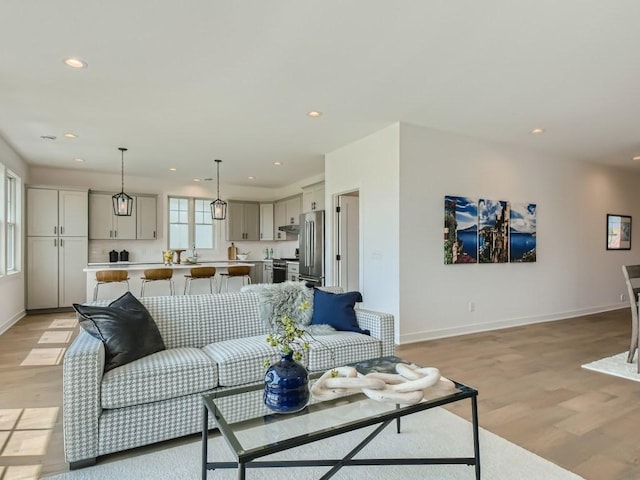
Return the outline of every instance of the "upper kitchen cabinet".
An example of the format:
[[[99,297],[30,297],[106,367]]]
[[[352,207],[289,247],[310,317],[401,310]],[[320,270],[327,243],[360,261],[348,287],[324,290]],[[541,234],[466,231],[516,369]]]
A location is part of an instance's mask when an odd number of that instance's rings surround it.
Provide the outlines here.
[[[275,240],[287,240],[292,238],[287,238],[287,233],[278,228],[284,226],[299,225],[299,218],[302,208],[302,195],[297,195],[297,196],[275,202],[274,207],[274,220]]]
[[[108,193],[97,193],[91,192],[89,196],[89,240],[120,239],[136,239],[136,198],[134,195],[134,207],[131,216],[116,216],[113,211],[112,194]]]
[[[47,188],[29,187],[27,191],[27,236],[86,236],[88,212],[87,201],[87,190],[60,190],[53,188]]]
[[[260,240],[269,241],[274,240],[274,205],[270,203],[268,204],[260,204]]]
[[[228,207],[226,229],[226,237],[227,241],[237,241],[248,240],[257,241],[260,237],[260,204],[256,202],[232,201],[228,201]]]
[[[136,195],[136,219],[137,223],[136,234],[136,239],[147,239],[152,240],[157,238],[157,196],[153,195]]]
[[[302,201],[303,205],[302,212],[304,213],[321,210],[325,209],[325,182],[320,182],[302,188],[303,191],[302,196]]]

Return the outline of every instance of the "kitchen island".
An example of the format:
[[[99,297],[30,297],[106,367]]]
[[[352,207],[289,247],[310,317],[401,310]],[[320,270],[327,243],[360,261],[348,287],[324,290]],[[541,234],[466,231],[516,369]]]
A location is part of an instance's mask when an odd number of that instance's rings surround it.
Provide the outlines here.
[[[203,266],[216,268],[216,283],[220,285],[220,273],[227,273],[227,267],[234,265],[254,267],[255,263],[236,261],[203,261],[196,263],[186,263],[166,265],[160,262],[155,263],[147,262],[118,262],[90,263],[82,270],[87,273],[86,284],[86,301],[92,301],[94,288],[96,284],[95,272],[102,270],[126,270],[129,274],[129,287],[132,294],[139,297],[142,283],[143,270],[157,268],[170,268],[174,270],[173,278],[175,295],[183,295],[185,280],[184,275],[188,275],[191,268]],[[98,295],[98,299],[114,299],[126,292],[126,286],[122,283],[100,284]],[[145,288],[145,296],[152,296],[169,295],[169,287],[167,282],[163,281],[148,282]],[[191,281],[191,294],[209,293],[209,281]],[[240,280],[229,279],[229,291],[239,291],[242,285]]]

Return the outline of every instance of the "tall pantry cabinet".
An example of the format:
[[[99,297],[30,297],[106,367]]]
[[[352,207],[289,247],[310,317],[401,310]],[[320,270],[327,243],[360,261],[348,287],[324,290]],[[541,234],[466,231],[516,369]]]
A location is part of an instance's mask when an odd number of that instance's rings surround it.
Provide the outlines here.
[[[69,307],[74,303],[82,303],[86,301],[86,276],[83,270],[87,265],[88,253],[88,190],[59,189],[54,187],[28,186],[27,191],[27,310]]]

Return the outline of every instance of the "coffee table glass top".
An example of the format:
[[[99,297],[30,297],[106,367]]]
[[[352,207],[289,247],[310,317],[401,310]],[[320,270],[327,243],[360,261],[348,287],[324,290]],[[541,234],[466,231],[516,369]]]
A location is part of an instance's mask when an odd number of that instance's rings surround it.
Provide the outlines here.
[[[454,381],[455,387],[446,387],[443,382],[425,390],[425,398],[418,404],[406,406],[398,406],[394,403],[374,401],[363,394],[357,394],[321,402],[311,398],[309,405],[299,413],[277,414],[268,409],[263,402],[264,384],[259,384],[203,395],[204,403],[215,419],[222,434],[238,459],[263,456],[268,451],[278,451],[300,445],[355,429],[380,423],[386,419],[394,418],[477,395],[477,390]],[[400,362],[409,363],[397,357],[384,357],[352,365],[360,372],[365,373],[377,371],[390,373],[394,371],[395,364]],[[311,384],[319,378],[323,372],[318,372],[309,375]]]

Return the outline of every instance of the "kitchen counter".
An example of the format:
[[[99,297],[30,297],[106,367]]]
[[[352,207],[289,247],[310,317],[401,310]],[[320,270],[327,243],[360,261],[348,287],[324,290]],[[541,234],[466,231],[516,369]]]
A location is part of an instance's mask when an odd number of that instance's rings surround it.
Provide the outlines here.
[[[142,283],[141,279],[143,270],[158,268],[170,268],[175,271],[172,278],[176,295],[183,294],[185,283],[185,275],[189,274],[190,269],[196,267],[216,267],[214,293],[221,281],[220,273],[226,273],[229,266],[243,266],[254,267],[256,263],[236,261],[222,261],[205,261],[197,264],[189,263],[174,264],[167,266],[160,262],[154,263],[144,262],[122,262],[90,263],[83,270],[86,274],[86,301],[92,301],[94,288],[97,282],[95,272],[102,270],[126,270],[129,274],[129,289],[133,295],[139,296]],[[125,292],[126,286],[122,283],[107,283],[99,286],[98,299],[116,299]],[[169,288],[167,282],[159,281],[157,282],[149,282],[145,287],[145,296],[169,295]],[[209,281],[192,281],[191,294],[209,293]],[[239,291],[242,285],[238,278],[229,280],[229,291]]]
[[[225,268],[231,265],[252,267],[256,265],[249,261],[245,262],[235,261],[206,261],[195,263],[186,263],[166,265],[160,262],[156,263],[142,262],[117,262],[95,263],[89,263],[87,267],[82,270],[85,272],[95,272],[101,270],[115,269],[133,271],[141,271],[146,269],[159,268],[186,269],[202,266],[210,266],[218,268]]]

